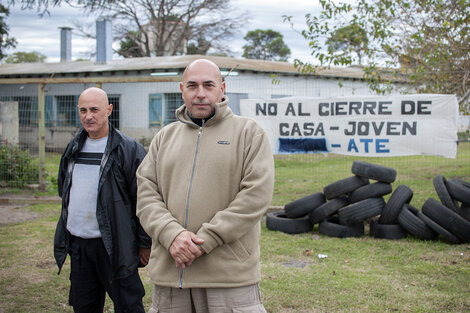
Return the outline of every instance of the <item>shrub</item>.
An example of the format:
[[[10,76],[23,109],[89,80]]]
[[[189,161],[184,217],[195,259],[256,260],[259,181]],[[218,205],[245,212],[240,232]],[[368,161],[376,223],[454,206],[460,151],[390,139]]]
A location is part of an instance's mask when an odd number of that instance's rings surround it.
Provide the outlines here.
[[[38,165],[33,163],[33,159],[28,150],[23,151],[19,146],[8,143],[0,143],[0,182],[4,185],[21,188],[28,184],[34,183],[38,183],[39,171]]]
[[[154,137],[141,137],[139,140],[139,142],[142,146],[147,147],[149,147],[150,144],[153,138]]]

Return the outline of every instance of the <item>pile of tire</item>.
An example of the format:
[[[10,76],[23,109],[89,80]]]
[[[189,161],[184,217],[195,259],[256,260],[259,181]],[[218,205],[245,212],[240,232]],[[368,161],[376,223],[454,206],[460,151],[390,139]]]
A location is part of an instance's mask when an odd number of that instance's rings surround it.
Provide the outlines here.
[[[322,234],[334,237],[359,237],[365,234],[365,226],[370,223],[370,236],[377,238],[390,239],[400,239],[412,235],[424,240],[436,240],[440,235],[449,243],[470,242],[470,236],[470,194],[470,184],[456,179],[447,181],[441,176],[437,176],[434,180],[434,185],[442,203],[428,198],[421,211],[410,204],[414,192],[407,185],[400,185],[392,191],[392,184],[396,178],[396,171],[388,167],[361,161],[354,161],[351,170],[354,175],[337,181],[325,186],[322,192],[317,192],[286,204],[283,210],[275,212],[268,213],[266,220],[267,229],[293,234],[298,234],[312,231],[315,224],[319,224],[318,231]],[[382,197],[391,194],[387,202]],[[447,206],[452,204],[451,209]]]

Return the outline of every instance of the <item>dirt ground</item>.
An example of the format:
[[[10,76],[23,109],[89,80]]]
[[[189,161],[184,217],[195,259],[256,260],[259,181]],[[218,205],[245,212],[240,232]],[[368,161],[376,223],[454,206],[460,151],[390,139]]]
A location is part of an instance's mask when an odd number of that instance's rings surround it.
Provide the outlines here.
[[[22,222],[39,218],[39,214],[36,212],[31,212],[28,208],[31,204],[36,203],[60,203],[60,199],[56,196],[47,196],[39,197],[31,195],[23,194],[19,195],[13,194],[4,194],[0,196],[0,227],[8,224]]]
[[[31,220],[38,218],[38,214],[35,212],[31,212],[27,210],[28,204],[0,204],[0,227],[8,224],[13,223],[21,222]]]

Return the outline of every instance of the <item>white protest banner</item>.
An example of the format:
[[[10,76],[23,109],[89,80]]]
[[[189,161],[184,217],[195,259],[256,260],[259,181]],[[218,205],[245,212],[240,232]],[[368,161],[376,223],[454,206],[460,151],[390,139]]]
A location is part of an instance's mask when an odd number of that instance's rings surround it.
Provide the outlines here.
[[[331,98],[314,98],[298,97],[275,99],[245,99],[240,101],[241,115],[255,119],[267,131],[274,154],[299,153],[334,153],[361,156],[395,156],[418,155],[434,155],[455,158],[457,150],[458,105],[456,97],[452,95],[417,94],[411,95],[377,96],[358,96]]]

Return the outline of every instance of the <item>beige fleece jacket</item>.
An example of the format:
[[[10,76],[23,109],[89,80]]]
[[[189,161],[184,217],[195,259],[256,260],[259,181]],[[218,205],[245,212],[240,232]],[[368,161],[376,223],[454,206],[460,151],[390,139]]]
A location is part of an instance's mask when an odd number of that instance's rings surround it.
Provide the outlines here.
[[[254,120],[234,115],[228,106],[228,98],[223,102],[216,104],[216,114],[202,128],[190,121],[184,104],[176,111],[179,121],[166,126],[158,132],[152,141],[147,155],[137,170],[138,193],[137,212],[140,222],[153,241],[149,267],[150,279],[155,285],[186,288],[235,287],[257,283],[261,280],[259,239],[260,233],[260,221],[272,199],[274,180],[274,165],[272,153],[267,137],[263,129]],[[177,268],[168,250],[175,237],[186,228],[206,240],[202,246],[205,253],[184,270]]]

